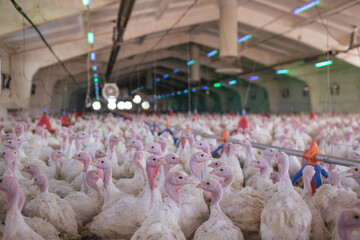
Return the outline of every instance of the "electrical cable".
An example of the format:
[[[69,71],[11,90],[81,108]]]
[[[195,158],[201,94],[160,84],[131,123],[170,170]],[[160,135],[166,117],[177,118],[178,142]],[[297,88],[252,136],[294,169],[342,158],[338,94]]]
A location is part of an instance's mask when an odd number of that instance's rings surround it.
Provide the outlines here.
[[[16,0],[10,0],[14,6],[17,11],[30,23],[36,32],[37,32],[41,39],[60,64],[67,73],[68,75],[74,82],[77,86],[80,86],[73,75],[70,72],[62,61],[55,53],[44,37],[41,33],[37,27],[30,19],[22,9],[15,1]]]

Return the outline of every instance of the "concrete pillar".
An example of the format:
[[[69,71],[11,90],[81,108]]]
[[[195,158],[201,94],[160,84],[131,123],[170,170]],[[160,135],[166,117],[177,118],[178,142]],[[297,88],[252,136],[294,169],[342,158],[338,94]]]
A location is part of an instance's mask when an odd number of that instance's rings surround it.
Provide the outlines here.
[[[220,58],[225,61],[229,62],[234,61],[237,57],[237,0],[219,0],[220,20],[219,26],[220,38]]]
[[[191,80],[197,82],[201,80],[200,65],[199,59],[200,55],[200,50],[198,45],[192,44],[191,47],[191,59],[195,61],[193,65],[191,65]]]

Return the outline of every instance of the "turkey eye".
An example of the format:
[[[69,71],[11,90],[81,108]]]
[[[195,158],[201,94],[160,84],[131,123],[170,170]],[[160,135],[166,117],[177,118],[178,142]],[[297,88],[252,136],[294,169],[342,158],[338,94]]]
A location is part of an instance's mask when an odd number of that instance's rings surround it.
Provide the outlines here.
[[[202,157],[205,155],[201,154],[201,158]]]
[[[218,163],[215,163],[215,165],[218,165]]]
[[[104,163],[104,161],[101,161],[101,163]]]
[[[359,219],[359,215],[355,215],[354,217],[355,219]]]
[[[30,169],[29,165],[27,168],[28,169]]]
[[[9,141],[10,144],[13,142]]]
[[[101,152],[98,153],[101,154]]]
[[[59,155],[61,152],[58,152]]]
[[[358,171],[358,168],[355,168],[355,171]]]
[[[223,171],[223,169],[220,169],[220,171]]]
[[[205,184],[210,185],[210,183],[208,182]]]
[[[150,147],[153,149],[154,147],[155,146]]]
[[[153,162],[154,161],[157,159],[153,158]]]
[[[180,175],[179,179],[183,179],[182,175],[181,177]]]
[[[81,157],[81,155],[78,155],[78,157]]]
[[[257,163],[260,164],[259,160]]]
[[[175,157],[172,157],[172,159],[175,159]]]
[[[202,145],[202,143],[199,144]]]

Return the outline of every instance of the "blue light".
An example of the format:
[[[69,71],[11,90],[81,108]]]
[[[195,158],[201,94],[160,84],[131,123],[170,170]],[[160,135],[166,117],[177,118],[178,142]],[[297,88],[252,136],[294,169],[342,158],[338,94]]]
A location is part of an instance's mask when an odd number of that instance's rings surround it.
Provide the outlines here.
[[[64,109],[62,112],[63,115],[66,115],[66,111]]]
[[[170,97],[170,94],[168,93],[167,92],[166,97]]]
[[[276,74],[285,74],[289,72],[289,70],[287,69],[282,69],[280,70],[276,70]]]
[[[315,5],[319,4],[319,0],[315,0],[315,1],[310,2],[300,7],[293,10],[292,13],[295,14],[302,12],[310,8],[315,6]]]
[[[187,62],[187,66],[190,66],[194,64],[196,62],[193,60],[191,60]]]
[[[97,66],[95,64],[93,67],[93,71],[97,71]]]
[[[214,50],[210,52],[207,54],[207,57],[211,57],[217,54],[219,52],[216,50]]]
[[[187,94],[189,92],[186,88],[183,92],[185,93],[183,94]]]
[[[207,88],[207,86],[202,86],[201,88],[202,90],[206,90]]]
[[[141,86],[140,89],[143,90],[144,88],[144,86]]]
[[[177,95],[181,95],[181,91],[177,91]]]
[[[246,110],[244,108],[242,111],[242,116],[245,116],[246,114]]]
[[[96,56],[95,52],[91,52],[90,54],[90,58],[93,62],[94,60],[95,62]]]
[[[156,78],[155,80],[156,82],[160,82],[160,78]]]
[[[229,85],[233,85],[237,83],[237,81],[236,80],[232,80],[228,82]]]
[[[165,98],[165,94],[164,94],[160,97]]]
[[[98,74],[96,73],[95,72],[94,77],[98,77]]]
[[[44,115],[46,112],[46,108],[43,108],[42,111]]]
[[[157,98],[160,99],[161,99],[161,95],[158,95]]]
[[[163,76],[164,80],[165,79],[169,77],[169,76],[170,75],[166,74],[164,75]]]
[[[240,43],[248,40],[252,38],[252,35],[250,34],[247,35],[242,37],[237,40],[238,43]]]
[[[192,88],[192,92],[196,92],[196,88]]]
[[[178,73],[179,71],[179,69],[175,69],[174,68],[173,73]]]
[[[175,95],[174,91],[172,94],[171,92],[171,96],[175,96]]]
[[[256,76],[251,76],[248,78],[250,81],[257,80],[259,77],[255,75]]]
[[[157,99],[157,96],[154,96],[154,99]]]

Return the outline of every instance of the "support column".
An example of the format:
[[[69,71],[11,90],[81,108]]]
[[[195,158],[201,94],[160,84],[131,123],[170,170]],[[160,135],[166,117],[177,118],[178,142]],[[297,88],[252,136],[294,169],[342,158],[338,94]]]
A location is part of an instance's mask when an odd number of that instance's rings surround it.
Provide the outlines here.
[[[195,61],[193,65],[191,65],[191,79],[192,81],[197,82],[201,80],[200,65],[199,59],[200,55],[200,50],[198,45],[194,44],[192,44],[191,47],[191,59]]]
[[[146,89],[149,90],[153,89],[152,73],[151,69],[148,69],[146,75]]]
[[[220,20],[219,26],[220,26],[219,33],[220,31],[220,57],[223,61],[230,62],[234,61],[237,57],[237,0],[219,0]]]

